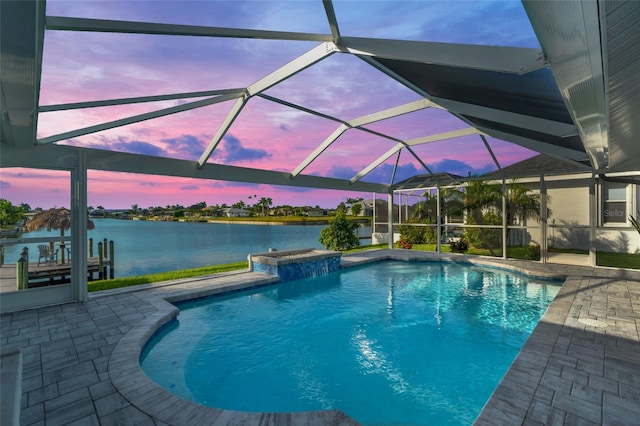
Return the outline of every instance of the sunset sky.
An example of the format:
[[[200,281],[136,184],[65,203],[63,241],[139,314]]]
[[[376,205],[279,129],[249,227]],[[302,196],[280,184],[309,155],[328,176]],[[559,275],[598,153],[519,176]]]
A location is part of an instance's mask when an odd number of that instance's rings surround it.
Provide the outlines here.
[[[46,31],[45,36],[40,105],[245,87],[319,44],[304,42]],[[524,47],[539,47],[520,1],[333,1],[341,35],[382,38]],[[330,34],[322,1],[47,1],[47,15]],[[176,204],[188,205],[203,201],[210,205],[243,201],[252,204],[250,197],[271,197],[275,205],[288,204],[333,207],[348,197],[372,198],[369,194],[103,172],[89,170],[88,205],[111,209]],[[338,127],[337,123],[259,98],[251,99],[208,162],[290,172]],[[355,57],[336,53],[264,93],[344,120],[348,120],[419,99],[417,95]],[[64,144],[197,161],[235,101],[231,101],[59,142]],[[303,173],[349,179],[393,146],[394,142],[352,129],[344,134]],[[0,172],[1,196],[16,204],[26,202],[35,207],[69,206],[69,172],[3,168]],[[478,135],[415,147],[432,171],[445,171],[462,175],[485,173],[495,168]],[[39,114],[38,138],[197,100],[190,99],[46,113]],[[403,140],[468,127],[449,113],[431,108],[366,126],[371,129]],[[515,145],[487,138],[503,167],[534,154]],[[410,155],[402,154],[394,182],[425,171]],[[389,183],[395,161],[394,157],[362,180]]]

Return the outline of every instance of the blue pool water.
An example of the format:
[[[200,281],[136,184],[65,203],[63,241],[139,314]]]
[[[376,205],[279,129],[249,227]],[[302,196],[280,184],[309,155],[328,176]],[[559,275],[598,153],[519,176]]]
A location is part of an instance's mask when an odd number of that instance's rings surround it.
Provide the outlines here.
[[[363,424],[471,424],[561,286],[557,282],[537,280],[496,270],[446,263],[386,261],[317,277],[182,303],[179,317],[160,330],[145,347],[140,359],[143,370],[158,384],[188,400],[214,407],[236,410],[276,412],[339,409]]]

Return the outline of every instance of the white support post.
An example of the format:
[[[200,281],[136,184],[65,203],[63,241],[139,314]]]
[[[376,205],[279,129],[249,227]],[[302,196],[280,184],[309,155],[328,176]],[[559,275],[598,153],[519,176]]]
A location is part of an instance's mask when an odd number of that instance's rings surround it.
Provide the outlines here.
[[[441,245],[442,233],[441,226],[442,222],[441,215],[441,207],[440,188],[438,185],[436,188],[436,200],[437,218],[436,216],[437,222],[437,252],[441,254]]]
[[[548,249],[547,231],[548,219],[547,214],[548,210],[547,201],[547,192],[546,183],[544,179],[544,175],[541,175],[540,178],[540,223],[541,228],[540,235],[540,262],[544,264],[547,263]]]
[[[409,222],[409,194],[405,194],[405,218],[406,222]]]
[[[376,222],[376,193],[374,192],[372,196],[373,201],[372,212],[372,237],[375,232]]]
[[[71,283],[73,290],[73,296],[75,300],[82,302],[88,300],[87,275],[87,239],[87,225],[88,221],[87,214],[87,170],[85,152],[79,149],[77,165],[71,172],[72,185],[71,204],[72,225],[71,230],[71,245],[73,252],[73,260],[71,263]]]
[[[503,226],[502,227],[502,245],[503,253],[502,258],[505,259],[507,258],[507,214],[506,210],[507,206],[506,193],[506,181],[503,177],[502,184],[502,222]]]
[[[596,242],[597,210],[596,183],[595,178],[595,174],[592,174],[589,185],[589,224],[590,228],[589,237],[589,262],[590,266],[595,267],[597,263],[596,260]]]
[[[393,191],[390,191],[387,196],[388,198],[388,236],[389,234],[388,243],[388,248],[393,249],[394,242],[393,221]]]

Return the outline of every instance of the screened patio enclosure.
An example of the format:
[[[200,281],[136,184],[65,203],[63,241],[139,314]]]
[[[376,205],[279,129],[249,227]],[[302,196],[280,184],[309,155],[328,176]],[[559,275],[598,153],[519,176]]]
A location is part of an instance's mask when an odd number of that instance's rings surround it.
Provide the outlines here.
[[[386,201],[376,200],[378,212],[374,221],[374,242],[388,242],[388,228],[392,225],[394,242],[407,249],[418,243],[418,248],[440,252],[454,250],[452,243],[464,240],[474,253],[504,258],[513,258],[588,266],[608,266],[607,253],[631,254],[637,258],[640,251],[640,236],[631,224],[631,217],[638,217],[637,208],[640,197],[640,185],[632,181],[596,179],[591,173],[567,172],[558,174],[548,174],[505,179],[496,178],[495,172],[474,180],[462,179],[457,182],[428,187],[394,191],[393,203],[389,213]],[[466,202],[477,203],[477,184],[492,189],[498,198],[491,197],[482,205],[468,206]],[[526,189],[526,199],[521,197]]]
[[[4,173],[14,168],[64,171],[69,174],[68,187],[73,223],[68,241],[75,251],[70,284],[2,296],[2,311],[86,298],[87,216],[87,171],[103,171],[245,183],[380,194],[387,199],[389,224],[392,229],[394,191],[410,191],[423,185],[410,179],[421,174],[437,180],[443,173],[467,176],[466,170],[500,170],[518,159],[542,153],[596,177],[636,180],[640,155],[639,90],[634,77],[640,72],[639,1],[509,2],[495,12],[495,24],[507,22],[500,13],[513,12],[523,20],[516,26],[529,35],[511,34],[506,27],[493,44],[464,26],[480,18],[446,23],[464,11],[473,12],[468,3],[445,2],[449,10],[434,9],[432,2],[357,2],[324,1],[291,3],[254,2],[250,8],[241,2],[197,2],[204,9],[190,12],[178,2],[123,3],[118,7],[103,7],[98,2],[0,1],[1,165]],[[438,38],[419,30],[445,21]],[[594,188],[591,204],[590,224],[596,223]],[[224,20],[221,5],[236,11]],[[192,133],[174,133],[182,125]],[[403,32],[399,23],[406,24],[413,30]]]

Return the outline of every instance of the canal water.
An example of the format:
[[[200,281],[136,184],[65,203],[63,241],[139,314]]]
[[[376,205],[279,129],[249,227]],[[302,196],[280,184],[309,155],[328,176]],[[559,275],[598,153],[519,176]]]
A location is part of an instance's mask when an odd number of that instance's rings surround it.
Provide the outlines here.
[[[105,240],[114,240],[115,256],[115,277],[132,276],[247,260],[247,254],[265,252],[272,248],[280,250],[308,248],[324,248],[318,241],[322,229],[328,225],[267,225],[137,221],[110,219],[92,219],[95,225],[95,229],[88,231],[88,237],[94,239],[94,256],[97,256],[97,242]],[[5,263],[11,263],[17,260],[20,252],[25,245],[29,247],[30,261],[37,261],[37,244],[20,244],[5,247]],[[43,230],[22,234],[22,238],[32,237],[59,236],[59,230],[49,232]],[[361,244],[370,244],[370,240],[361,240]]]

